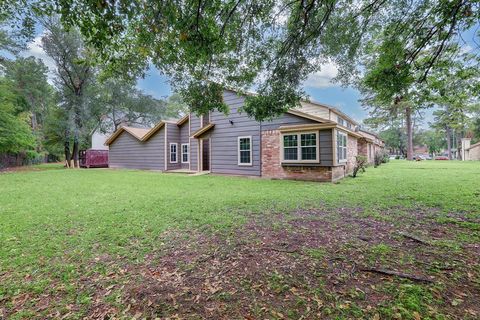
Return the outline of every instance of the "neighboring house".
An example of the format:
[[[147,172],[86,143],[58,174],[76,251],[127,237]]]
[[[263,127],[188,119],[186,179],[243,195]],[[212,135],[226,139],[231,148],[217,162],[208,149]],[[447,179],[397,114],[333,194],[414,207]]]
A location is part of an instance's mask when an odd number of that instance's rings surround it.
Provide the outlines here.
[[[215,110],[205,116],[187,115],[177,121],[162,121],[151,129],[141,129],[129,127],[121,127],[105,143],[110,147],[109,164],[111,168],[126,168],[151,169],[165,171],[177,170],[192,171],[208,171],[212,173],[263,177],[281,179],[290,179],[324,181],[334,181],[344,177],[353,170],[358,150],[357,140],[365,137],[358,132],[358,123],[337,109],[316,103],[302,102],[300,108],[290,110],[277,118],[270,121],[258,122],[240,111],[246,97],[225,89],[223,96],[224,101],[230,108],[229,116]]]
[[[377,134],[367,131],[363,129],[359,129],[358,131],[361,136],[358,140],[358,154],[365,156],[370,164],[374,163],[375,155],[377,153],[384,150],[384,141],[379,138]]]
[[[475,144],[471,145],[471,139],[467,138],[463,138],[465,139],[462,139],[462,147],[461,154],[462,158],[464,161],[475,160],[480,160],[480,142],[479,142]]]
[[[99,132],[101,131],[97,129],[96,131],[95,129],[91,135],[91,149],[98,150],[107,150],[109,149],[107,145],[105,145],[105,143],[110,135],[112,134],[110,132],[110,134]]]

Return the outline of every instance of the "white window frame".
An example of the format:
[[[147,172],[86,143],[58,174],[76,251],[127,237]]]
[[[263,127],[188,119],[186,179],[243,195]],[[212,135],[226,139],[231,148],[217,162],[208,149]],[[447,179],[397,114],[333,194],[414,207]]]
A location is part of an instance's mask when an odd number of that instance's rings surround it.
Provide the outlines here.
[[[189,143],[185,143],[181,144],[181,163],[189,163],[190,158],[189,153],[190,150]],[[185,153],[187,155],[187,159],[188,160],[184,161],[184,157]],[[184,146],[188,147],[186,152],[184,152]]]
[[[170,143],[169,151],[169,157],[170,163],[178,163],[178,144],[176,143]],[[175,154],[175,161],[172,161],[172,154]],[[172,152],[172,146],[175,146],[175,152]]]
[[[303,132],[286,132],[281,134],[281,139],[280,144],[281,148],[281,163],[320,163],[319,150],[319,133],[316,131],[305,131]],[[316,153],[316,160],[302,160],[302,156],[301,135],[303,134],[315,134],[316,144],[315,143]],[[288,136],[290,135],[297,135],[297,139],[298,143],[297,147],[297,160],[285,160],[284,153],[284,136]],[[312,146],[304,146],[307,147],[314,147]]]
[[[252,152],[252,145],[253,143],[252,136],[239,136],[237,139],[237,146],[238,162],[238,166],[252,166],[253,153]],[[240,140],[242,139],[249,139],[250,141],[250,145],[249,143],[250,149],[249,147],[250,155],[250,162],[248,163],[241,163],[241,151],[249,151],[247,150],[240,150]]]
[[[338,163],[346,163],[348,160],[348,134],[345,132],[338,130],[337,129],[336,140],[336,145],[337,151],[336,149],[338,159]],[[339,146],[338,137],[340,135],[345,136],[345,141],[346,145],[345,146],[341,146],[341,148],[345,148],[345,159],[340,159],[338,150]]]

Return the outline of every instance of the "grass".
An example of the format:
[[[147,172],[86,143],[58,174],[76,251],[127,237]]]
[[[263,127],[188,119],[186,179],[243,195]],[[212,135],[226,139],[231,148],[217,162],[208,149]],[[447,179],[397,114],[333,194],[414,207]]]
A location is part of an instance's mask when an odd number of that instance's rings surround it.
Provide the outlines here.
[[[66,170],[57,165],[41,165],[30,170],[0,174],[0,314],[16,306],[15,300],[25,295],[32,297],[55,291],[52,286],[61,286],[66,295],[62,300],[48,302],[56,310],[62,310],[69,305],[75,305],[73,314],[79,317],[87,313],[92,303],[92,289],[80,288],[77,280],[81,277],[111,273],[114,268],[108,262],[115,260],[124,263],[141,263],[151,252],[160,252],[176,243],[168,240],[170,230],[180,230],[182,237],[188,237],[192,230],[208,235],[228,234],[244,225],[254,217],[280,213],[289,213],[295,210],[334,210],[333,219],[342,219],[342,209],[360,210],[359,219],[369,219],[395,224],[398,217],[404,217],[414,210],[426,215],[433,215],[436,222],[460,227],[457,238],[443,241],[445,246],[457,248],[480,238],[480,162],[432,161],[414,162],[394,161],[378,168],[369,168],[366,173],[355,179],[347,178],[336,184],[269,180],[207,175],[196,177],[145,171],[93,169],[89,170]],[[12,316],[19,318],[31,318],[40,313],[26,302]],[[381,242],[369,250],[376,256],[389,256],[392,247]],[[317,261],[326,255],[324,248],[313,248],[307,253]],[[114,291],[107,298],[118,302],[118,292]],[[402,304],[410,303],[399,295]],[[276,275],[272,278],[276,281],[282,276]],[[281,229],[281,223],[275,227]]]

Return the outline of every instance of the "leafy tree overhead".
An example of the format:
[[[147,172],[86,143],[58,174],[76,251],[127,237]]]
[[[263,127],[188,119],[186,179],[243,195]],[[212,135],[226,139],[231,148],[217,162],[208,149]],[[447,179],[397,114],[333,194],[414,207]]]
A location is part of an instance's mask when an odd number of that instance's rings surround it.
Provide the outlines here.
[[[478,22],[480,11],[475,0],[429,1],[380,1],[376,0],[344,1],[276,1],[270,0],[192,1],[129,1],[101,2],[90,0],[65,0],[56,2],[55,10],[62,15],[62,22],[79,27],[87,42],[97,49],[97,58],[108,65],[112,71],[133,77],[143,72],[150,61],[163,73],[171,77],[173,86],[196,113],[216,109],[228,112],[218,92],[225,86],[247,89],[255,84],[259,95],[247,97],[245,110],[259,120],[266,119],[296,105],[305,94],[300,87],[309,74],[320,69],[323,62],[330,58],[340,66],[340,79],[348,83],[360,70],[356,69],[357,63],[369,55],[369,47],[375,45],[384,48],[383,71],[392,73],[408,83],[422,83],[450,44],[459,41],[459,34]],[[394,82],[386,82],[392,105],[396,97],[403,94]],[[394,56],[393,49],[399,52]],[[391,37],[380,37],[387,34]]]

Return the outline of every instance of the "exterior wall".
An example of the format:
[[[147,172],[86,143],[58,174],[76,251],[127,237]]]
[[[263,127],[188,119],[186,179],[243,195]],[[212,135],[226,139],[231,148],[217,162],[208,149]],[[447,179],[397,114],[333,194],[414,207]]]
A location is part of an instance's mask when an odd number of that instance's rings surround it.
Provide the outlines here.
[[[104,144],[108,138],[108,136],[99,132],[95,131],[92,135],[91,140],[91,148],[95,150],[107,150],[110,148],[109,147],[104,145]]]
[[[261,130],[275,130],[279,128],[280,126],[293,125],[310,124],[314,124],[318,123],[318,122],[293,115],[291,114],[285,113],[280,116],[276,118],[269,121],[263,122],[261,124]]]
[[[118,138],[110,145],[109,154],[109,166],[112,168],[121,168],[144,169],[161,170],[165,170],[164,157],[164,132],[165,128],[162,128],[152,137],[146,142],[141,142],[127,132],[122,132]]]
[[[480,145],[475,145],[469,149],[469,160],[480,160]]]
[[[333,167],[329,166],[323,166],[320,164],[302,164],[297,165],[295,164],[282,166],[281,159],[281,146],[280,142],[281,134],[278,130],[263,130],[261,139],[262,143],[262,177],[281,179],[305,180],[318,181],[332,181],[333,177]],[[331,129],[327,131],[331,133]]]
[[[357,138],[349,135],[347,141],[347,156],[346,173],[348,174],[352,173],[356,162],[356,156],[358,155],[358,151]]]
[[[336,115],[335,118],[329,108],[314,104],[305,101],[301,101],[301,111],[326,119],[332,120],[336,122]]]
[[[260,159],[260,123],[248,117],[245,113],[241,113],[239,109],[243,106],[245,98],[231,91],[224,91],[224,102],[230,107],[230,114],[226,116],[222,113],[217,111],[211,112],[210,121],[216,125],[210,134],[210,143],[211,157],[210,162],[211,166],[210,170],[212,173],[261,176]],[[242,166],[238,165],[238,136],[251,136],[252,150],[252,166]]]
[[[181,167],[181,153],[180,134],[180,130],[176,124],[168,123],[165,124],[167,135],[167,145],[166,143],[167,151],[167,170],[173,170],[180,169]],[[177,162],[175,163],[171,163],[170,160],[170,143],[176,143],[177,145]]]
[[[190,138],[190,170],[197,171],[198,169],[198,150],[199,146],[198,143],[198,139],[192,138]],[[196,131],[201,128],[201,121],[200,117],[192,113],[190,113],[190,119],[189,123],[190,129],[190,135],[194,133]]]
[[[189,139],[190,135],[189,130],[189,121],[180,126],[179,129],[179,134],[180,142],[179,140],[180,154],[180,165],[182,169],[189,169],[190,163],[181,163],[181,144],[190,143]],[[189,147],[189,152],[191,155],[190,145]],[[190,156],[189,154],[189,158],[190,160]]]

